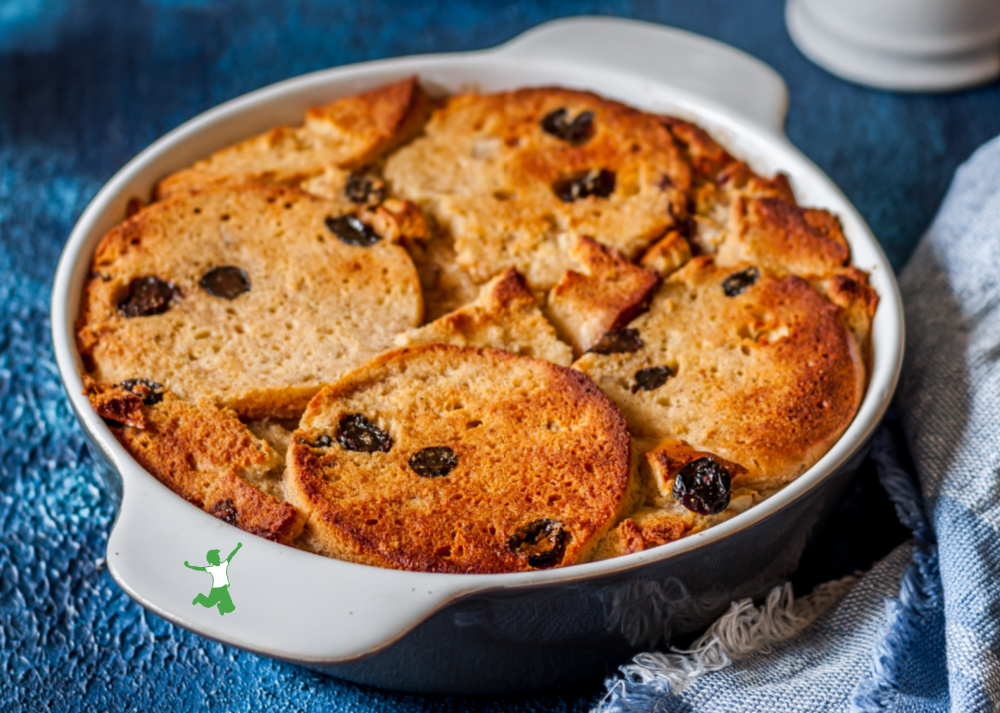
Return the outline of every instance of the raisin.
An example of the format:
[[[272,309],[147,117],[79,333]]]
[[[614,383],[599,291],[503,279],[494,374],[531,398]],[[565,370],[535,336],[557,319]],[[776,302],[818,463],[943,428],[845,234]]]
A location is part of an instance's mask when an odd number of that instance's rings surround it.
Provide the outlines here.
[[[711,457],[703,457],[686,464],[676,475],[672,493],[687,509],[702,515],[719,514],[728,507],[730,500],[731,476],[728,470]]]
[[[250,281],[246,272],[240,268],[233,266],[222,266],[213,268],[204,274],[198,284],[209,294],[216,297],[232,300],[241,294],[250,290]]]
[[[411,469],[419,476],[429,478],[445,477],[458,464],[458,459],[453,450],[446,446],[438,446],[425,448],[412,455],[408,462]]]
[[[328,434],[321,434],[315,441],[311,442],[303,438],[297,438],[298,442],[311,448],[317,448],[319,449],[328,448],[333,445],[333,440]]]
[[[325,219],[325,223],[329,230],[335,234],[342,242],[348,245],[360,247],[369,247],[378,242],[381,238],[372,227],[363,222],[357,216],[349,215],[336,217],[329,216]]]
[[[589,171],[557,180],[553,185],[553,190],[559,199],[565,202],[571,202],[593,196],[606,199],[615,190],[616,174],[608,169],[594,169]]]
[[[563,557],[567,537],[562,523],[548,519],[538,519],[521,527],[508,539],[508,549],[518,555],[526,558],[530,567],[543,568],[557,564]]]
[[[336,439],[345,450],[371,453],[376,452],[388,452],[392,445],[392,440],[387,432],[380,429],[362,414],[351,414],[340,417]]]
[[[645,345],[639,334],[638,330],[631,328],[627,328],[614,332],[606,332],[589,351],[600,354],[624,353],[637,351]]]
[[[567,121],[568,113],[564,107],[548,113],[541,121],[541,127],[545,132],[570,144],[576,146],[586,143],[594,134],[594,114],[590,111],[584,111],[580,113],[571,121]]]
[[[668,366],[656,366],[642,369],[635,373],[635,383],[632,387],[631,392],[635,393],[639,390],[643,390],[648,391],[656,389],[663,385],[670,377],[674,376],[674,371]]]
[[[674,228],[681,236],[689,240],[693,238],[697,233],[697,224],[694,218],[690,217],[679,219],[675,219]]]
[[[125,296],[118,301],[116,306],[118,313],[127,318],[160,314],[168,310],[173,299],[179,294],[178,290],[174,285],[155,276],[149,276],[137,277],[130,282]]]
[[[216,503],[209,512],[216,517],[231,525],[238,527],[238,512],[232,499],[227,499]]]
[[[360,174],[351,173],[348,178],[344,190],[344,195],[353,203],[364,205],[371,205],[381,203],[384,197],[384,183],[380,180],[373,177]]]
[[[760,275],[759,271],[756,267],[752,266],[740,271],[736,272],[728,276],[722,283],[723,291],[727,297],[735,297],[743,292],[757,281]]]
[[[163,387],[162,384],[143,378],[136,378],[134,379],[127,379],[116,385],[116,387],[126,390],[140,397],[143,404],[148,406],[157,404],[162,401],[163,396],[162,391]]]

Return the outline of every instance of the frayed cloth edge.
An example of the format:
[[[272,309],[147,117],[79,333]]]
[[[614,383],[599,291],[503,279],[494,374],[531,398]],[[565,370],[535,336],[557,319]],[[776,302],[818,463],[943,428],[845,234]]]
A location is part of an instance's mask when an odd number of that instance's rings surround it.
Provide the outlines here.
[[[711,625],[708,630],[687,649],[672,648],[669,652],[640,653],[629,663],[619,668],[618,676],[605,681],[609,691],[595,709],[595,713],[629,713],[648,710],[662,697],[681,691],[702,675],[723,669],[748,653],[768,651],[772,645],[791,637],[806,627],[843,597],[859,578],[853,575],[819,585],[806,597],[794,598],[791,582],[773,588],[760,606],[755,606],[750,598],[731,603],[729,610]]]
[[[851,697],[850,711],[860,713],[874,713],[894,709],[900,691],[899,680],[901,673],[901,664],[905,660],[907,651],[912,650],[920,627],[926,617],[938,604],[936,585],[939,579],[936,547],[926,547],[916,544],[914,550],[913,561],[908,567],[900,583],[900,594],[898,598],[886,599],[885,605],[887,622],[882,633],[875,646],[869,675],[859,681]]]
[[[901,465],[897,443],[888,429],[884,426],[874,437],[871,455],[876,464],[880,481],[894,504],[901,522],[912,529],[917,542],[911,563],[901,579],[899,597],[886,600],[886,622],[884,631],[876,643],[869,676],[859,681],[851,697],[851,710],[860,713],[873,713],[892,709],[898,699],[901,665],[912,646],[925,615],[937,606],[939,577],[937,551],[933,543],[933,535],[918,492],[912,478]]]

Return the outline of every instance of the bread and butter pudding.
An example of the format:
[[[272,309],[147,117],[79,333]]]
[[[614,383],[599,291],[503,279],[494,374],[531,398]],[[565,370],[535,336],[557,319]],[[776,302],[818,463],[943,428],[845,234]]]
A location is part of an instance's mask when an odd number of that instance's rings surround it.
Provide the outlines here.
[[[786,177],[762,178],[691,122],[643,112],[587,92],[549,87],[431,99],[414,77],[310,110],[301,126],[276,128],[216,153],[160,181],[150,203],[105,235],[95,254],[76,329],[88,397],[122,444],[145,469],[186,500],[248,532],[321,554],[383,567],[442,572],[507,572],[562,566],[644,550],[704,529],[744,511],[802,474],[836,442],[858,411],[867,381],[871,326],[878,300],[864,272],[854,267],[838,219],[825,210],[798,206]]]

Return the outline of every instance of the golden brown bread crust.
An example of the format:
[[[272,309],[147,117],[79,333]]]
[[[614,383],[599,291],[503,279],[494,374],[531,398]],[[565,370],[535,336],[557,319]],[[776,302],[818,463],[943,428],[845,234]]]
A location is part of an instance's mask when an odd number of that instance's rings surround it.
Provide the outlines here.
[[[838,220],[826,210],[805,209],[781,198],[741,198],[735,203],[730,234],[718,249],[717,261],[721,264],[754,263],[775,272],[789,272],[802,275],[825,274],[849,266],[850,250]]]
[[[390,346],[396,334],[420,323],[422,307],[417,274],[405,250],[385,236],[369,247],[346,244],[330,229],[328,220],[342,215],[336,204],[294,189],[250,185],[209,190],[155,203],[108,233],[97,248],[92,275],[85,287],[78,329],[78,344],[92,378],[107,384],[141,376],[161,383],[180,398],[192,401],[202,397],[235,410],[247,418],[295,418],[320,387]],[[135,282],[151,276],[174,286],[175,292],[163,313],[127,317],[120,307]],[[244,271],[250,289],[230,299],[210,294],[201,283],[211,268],[234,267]],[[391,237],[394,215],[380,206],[357,216]]]
[[[834,273],[820,276],[807,276],[812,286],[834,304],[842,308],[845,320],[855,338],[868,365],[871,363],[871,340],[872,324],[879,301],[878,295],[870,285],[868,273],[851,266]]]
[[[739,513],[806,469],[840,436],[859,403],[877,298],[864,272],[854,267],[839,222],[827,211],[799,208],[786,176],[761,177],[690,121],[653,116],[588,93],[552,88],[453,97],[435,106],[412,78],[309,110],[302,126],[279,128],[229,147],[162,181],[154,195],[165,202],[145,210],[133,200],[128,220],[101,243],[85,293],[77,339],[88,370],[106,385],[86,380],[94,409],[117,424],[115,434],[166,485],[224,520],[286,543],[298,537],[305,517],[285,502],[278,468],[260,470],[236,444],[249,433],[233,414],[200,399],[235,408],[258,436],[284,456],[294,421],[320,387],[364,363],[353,375],[389,371],[393,356],[375,356],[392,345],[436,344],[496,348],[565,365],[588,350],[575,366],[593,375],[623,409],[641,443],[620,505],[597,497],[598,525],[571,539],[560,564],[635,552],[685,536]],[[439,499],[410,532],[388,526],[384,514],[413,516],[404,502],[369,488],[369,471],[354,469],[366,495],[342,500],[364,505],[328,518],[329,481],[287,478],[314,520],[296,545],[380,566],[447,571],[497,571],[531,567],[494,532],[484,541],[466,513],[448,542],[436,540],[440,512],[466,512],[443,486],[450,478],[417,479]],[[360,255],[385,254],[371,264],[358,263],[334,240],[338,257],[296,254],[280,288],[250,316],[240,312],[247,295],[223,302],[198,292],[199,273],[222,258],[198,252],[206,245],[232,245],[249,197],[266,193],[271,206],[258,209],[274,238],[256,243],[268,273],[276,245],[303,249],[315,227],[288,220],[278,205],[318,203],[327,216],[356,215],[382,238]],[[703,457],[725,464],[733,476],[731,505],[713,516],[690,512],[673,496],[672,482],[682,465]],[[167,313],[123,320],[114,308],[133,276],[163,275],[179,287]],[[435,397],[412,372],[385,377],[413,399],[382,415],[444,428],[414,406]],[[513,366],[496,356],[467,380],[491,407],[508,386],[482,380]],[[297,443],[288,452],[304,469],[339,476],[344,456],[331,467],[327,450]],[[424,347],[440,371],[424,378],[450,387],[468,358]],[[506,448],[530,408],[506,405],[495,428]],[[577,387],[538,365],[532,373],[565,401],[579,396]],[[752,268],[759,278],[734,297],[720,297],[718,281]],[[142,378],[161,380],[177,393],[152,406]],[[233,470],[196,448],[200,436],[210,448],[235,449]],[[180,443],[163,434],[162,422],[191,417]],[[198,203],[205,213],[171,225],[161,219]],[[544,499],[578,495],[570,479],[544,491]],[[303,294],[313,295],[319,315],[286,308]],[[547,459],[552,435],[541,434],[534,454]],[[378,526],[358,526],[359,513],[375,514]],[[653,379],[639,386],[638,371],[652,367]],[[253,270],[251,298],[265,285]],[[242,209],[215,205],[224,193]],[[663,278],[651,311],[639,315]],[[403,292],[381,294],[376,286],[401,286]],[[496,526],[496,510],[476,511]],[[454,387],[455,403],[465,404],[467,393]],[[620,456],[622,443],[599,444]],[[192,223],[203,234],[189,246]],[[241,260],[248,241],[236,235]],[[105,386],[130,379],[128,390]],[[405,459],[390,473],[408,473]],[[538,484],[542,467],[528,469]],[[639,343],[638,352],[613,352]]]
[[[431,103],[415,78],[411,77],[361,94],[346,97],[324,106],[309,109],[302,127],[280,127],[221,150],[185,169],[163,179],[154,190],[154,199],[161,200],[190,191],[225,185],[259,183],[297,186],[330,172],[326,182],[316,182],[316,186],[343,183],[348,171],[360,168],[395,148],[418,133],[429,115]],[[338,199],[340,193],[325,196]]]
[[[419,204],[453,237],[457,263],[479,283],[513,265],[523,274],[534,290],[549,290],[572,265],[561,242],[576,234],[586,234],[632,259],[684,217],[690,174],[671,135],[655,117],[586,92],[541,87],[487,95],[464,94],[452,97],[431,116],[423,135],[387,158],[384,175],[392,191]],[[565,121],[574,121],[589,111],[592,121],[579,140],[566,140],[543,128],[546,118],[563,109]],[[568,184],[590,173],[594,192],[566,193]],[[598,180],[597,171],[613,172],[610,182]],[[559,193],[578,196],[574,201],[560,198]]]
[[[172,394],[143,387],[131,391],[119,386],[101,385],[87,378],[85,391],[98,413],[107,420],[113,434],[138,463],[171,490],[202,509],[246,531],[274,541],[289,544],[301,533],[305,518],[291,505],[261,491],[260,481],[276,475],[282,464],[278,454],[265,442],[255,437],[231,411],[221,410],[206,402],[189,403],[176,399]],[[131,414],[128,425],[116,419],[121,414]],[[140,420],[133,417],[136,412],[143,414]]]
[[[715,182],[722,171],[737,161],[703,129],[695,124],[676,117],[662,116],[658,118],[675,138],[677,143],[691,167],[692,183],[696,186]]]
[[[673,117],[662,117],[691,162],[693,179],[691,237],[703,254],[715,254],[718,264],[754,263],[778,273],[790,272],[803,275],[824,274],[846,266],[850,259],[850,252],[838,221],[828,211],[798,208],[786,175],[779,174],[770,180],[757,175],[744,162],[736,160],[699,127]]]
[[[555,329],[545,318],[534,296],[521,275],[512,267],[484,285],[477,300],[422,327],[408,331],[396,337],[395,346],[400,347],[436,343],[499,349],[518,355],[542,359],[563,366],[569,366],[574,358],[571,348],[557,337]]]
[[[639,264],[643,267],[656,271],[660,276],[664,277],[681,268],[691,259],[692,253],[690,245],[686,239],[677,231],[670,231],[646,251],[642,257]]]
[[[841,309],[827,302],[798,276],[778,277],[752,265],[721,267],[708,257],[697,258],[663,282],[647,311],[628,326],[637,331],[643,345],[634,352],[584,355],[574,366],[591,376],[622,409],[635,436],[683,438],[696,448],[714,453],[748,468],[747,484],[766,489],[776,488],[802,473],[827,451],[851,421],[861,401],[865,380],[864,366],[858,347],[844,323]],[[735,275],[755,273],[757,278],[730,297],[723,286]],[[639,371],[654,368],[667,377],[650,390],[640,386]]]
[[[584,558],[630,503],[632,480],[630,439],[620,412],[583,374],[545,362],[494,350],[442,345],[426,345],[384,354],[319,393],[308,406],[289,452],[285,488],[288,499],[310,515],[306,530],[328,555],[378,566],[427,571],[460,572],[503,572],[571,564]],[[392,439],[388,451],[364,452],[346,450],[337,440],[343,434],[342,417],[360,413]],[[549,558],[534,561],[521,546],[525,527],[542,521],[558,523],[564,539]],[[431,447],[450,447],[456,459],[451,470],[441,477],[420,477],[411,462],[416,453]]]
[[[333,136],[353,144],[351,153],[337,164],[347,168],[358,168],[389,152],[419,133],[429,116],[433,106],[431,101],[421,87],[415,75],[397,82],[381,86],[360,94],[346,97],[332,103],[307,110],[304,127],[316,133]]]
[[[675,137],[692,167],[692,221],[689,236],[701,253],[714,255],[718,264],[727,266],[749,261],[778,274],[792,273],[803,276],[822,294],[844,310],[845,318],[865,358],[869,360],[871,325],[879,298],[869,285],[867,273],[850,265],[850,250],[837,217],[824,210],[802,208],[797,205],[787,177],[780,173],[770,180],[757,175],[745,163],[734,158],[698,126],[672,117],[660,117]],[[647,253],[650,261],[663,260],[654,248]],[[644,258],[642,264],[664,271]],[[668,259],[664,267],[673,267]]]
[[[603,246],[588,237],[580,236],[569,252],[580,264],[584,272],[567,271],[556,286],[549,292],[546,308],[546,314],[561,336],[572,345],[577,357],[592,348],[607,332],[614,332],[622,328],[644,309],[659,281],[656,271],[638,266],[625,259],[618,251]]]
[[[595,559],[603,559],[641,551],[670,542],[724,521],[744,511],[760,499],[760,493],[745,485],[747,470],[740,465],[713,453],[692,448],[686,441],[670,438],[657,441],[645,441],[636,445],[642,450],[640,474],[644,488],[644,496],[628,517],[612,529],[598,548]],[[708,459],[720,465],[731,477],[730,498],[724,509],[714,514],[700,514],[689,509],[675,497],[673,490],[676,477],[685,466],[700,459]]]

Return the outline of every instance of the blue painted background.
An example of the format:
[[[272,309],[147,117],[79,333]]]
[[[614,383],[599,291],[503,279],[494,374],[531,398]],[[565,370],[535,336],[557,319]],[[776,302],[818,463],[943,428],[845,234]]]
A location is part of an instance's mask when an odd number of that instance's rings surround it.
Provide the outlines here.
[[[600,680],[577,690],[495,699],[432,698],[394,694],[336,681],[200,639],[146,613],[122,594],[99,563],[115,513],[111,499],[100,490],[92,462],[61,390],[50,351],[48,297],[57,257],[73,223],[104,181],[129,158],[166,131],[215,104],[271,82],[321,68],[396,55],[482,48],[499,43],[544,20],[575,14],[622,15],[663,22],[720,39],[760,57],[784,75],[792,96],[787,128],[791,139],[841,186],[880,237],[897,269],[903,264],[938,206],[955,167],[986,139],[1000,133],[1000,85],[948,95],[898,95],[852,86],[811,65],[791,44],[783,28],[781,1],[522,2],[501,7],[467,0],[429,1],[308,2],[173,0],[0,0],[0,424],[0,710],[555,711],[586,711],[603,691]],[[904,537],[883,495],[864,469],[822,541],[815,545],[795,582],[798,589],[869,564]]]

